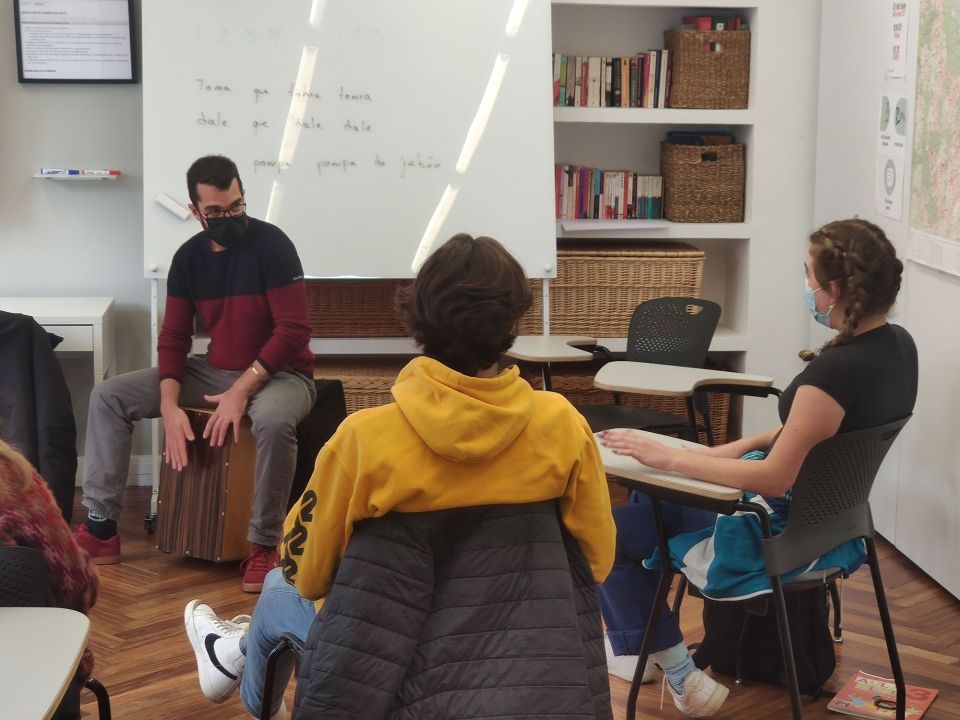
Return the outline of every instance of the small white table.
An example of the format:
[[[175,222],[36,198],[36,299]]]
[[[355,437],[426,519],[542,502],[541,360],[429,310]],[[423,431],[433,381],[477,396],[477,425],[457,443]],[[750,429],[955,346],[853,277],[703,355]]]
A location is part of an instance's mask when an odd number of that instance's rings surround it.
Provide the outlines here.
[[[689,397],[696,391],[707,387],[726,386],[769,388],[773,386],[773,379],[766,376],[715,370],[629,361],[613,361],[603,366],[596,375],[594,385],[598,388],[612,391],[672,397]]]
[[[596,345],[596,339],[588,336],[554,335],[538,335],[534,336],[518,336],[513,345],[504,355],[514,359],[540,364],[544,390],[551,390],[550,363],[592,361],[593,353],[574,347],[576,345]]]
[[[94,386],[103,381],[114,370],[115,348],[113,317],[113,297],[0,297],[0,310],[31,316],[48,331],[62,337],[63,341],[56,348],[56,353],[82,352],[92,353]]]
[[[710,391],[736,394],[765,396],[771,393],[778,394],[779,390],[773,389],[773,379],[767,376],[708,369],[629,361],[613,361],[603,366],[594,378],[594,386],[600,389],[617,392],[681,398],[685,398],[691,437],[697,437],[698,431],[693,396],[696,391]],[[709,444],[713,444],[713,433],[707,422],[705,428]]]
[[[628,481],[639,489],[648,492],[653,488],[690,496],[690,500],[699,500],[716,501],[722,503],[736,503],[743,494],[742,490],[690,478],[681,474],[658,470],[645,465],[630,456],[619,455],[603,446],[598,436],[597,442],[606,472],[614,476]],[[673,437],[640,430],[631,431],[670,447],[699,447],[696,443]]]
[[[0,636],[4,647],[3,658],[0,662],[0,717],[29,720],[50,718],[58,707],[75,674],[85,648],[90,626],[89,618],[80,613],[70,609],[43,607],[35,608],[0,607]]]

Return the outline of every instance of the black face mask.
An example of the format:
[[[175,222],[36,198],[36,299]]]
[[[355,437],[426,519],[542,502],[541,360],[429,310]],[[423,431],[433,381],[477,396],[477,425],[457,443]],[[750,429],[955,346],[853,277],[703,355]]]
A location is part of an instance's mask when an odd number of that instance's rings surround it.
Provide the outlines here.
[[[246,215],[241,215],[237,217],[227,217],[207,220],[207,234],[219,246],[230,249],[242,241],[248,230],[248,219]]]

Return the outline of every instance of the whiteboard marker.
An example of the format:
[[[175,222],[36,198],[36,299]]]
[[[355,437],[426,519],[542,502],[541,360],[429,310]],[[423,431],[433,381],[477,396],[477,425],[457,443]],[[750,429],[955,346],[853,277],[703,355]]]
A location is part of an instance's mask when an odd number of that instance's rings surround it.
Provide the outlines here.
[[[176,201],[163,193],[158,193],[154,201],[170,212],[178,217],[182,220],[187,220],[192,215],[187,208],[185,208]]]
[[[88,176],[118,176],[122,174],[120,170],[109,170],[106,169],[102,170],[81,170],[80,174]],[[71,175],[73,172],[71,170]]]

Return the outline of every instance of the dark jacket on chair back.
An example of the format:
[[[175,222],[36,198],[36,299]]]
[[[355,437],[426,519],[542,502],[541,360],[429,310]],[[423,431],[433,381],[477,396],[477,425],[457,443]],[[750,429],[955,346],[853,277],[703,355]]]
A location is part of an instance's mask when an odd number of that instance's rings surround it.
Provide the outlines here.
[[[50,488],[68,524],[72,515],[77,467],[76,430],[70,394],[60,366],[54,354],[51,337],[32,317],[0,310],[0,437],[23,453]]]
[[[554,501],[522,505],[501,505],[420,513],[393,513],[357,524],[333,586],[309,634],[296,691],[296,718],[356,718],[410,720],[457,718],[612,718],[597,591],[590,569],[575,540],[561,526]]]

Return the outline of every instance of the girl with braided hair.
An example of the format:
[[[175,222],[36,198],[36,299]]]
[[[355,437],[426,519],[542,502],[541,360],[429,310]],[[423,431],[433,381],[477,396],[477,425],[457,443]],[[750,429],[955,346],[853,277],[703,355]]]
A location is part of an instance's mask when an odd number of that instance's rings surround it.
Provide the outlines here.
[[[768,507],[775,535],[784,528],[793,485],[806,455],[816,444],[837,434],[891,422],[911,414],[917,394],[917,350],[908,332],[885,319],[899,291],[903,266],[881,228],[865,220],[849,219],[829,223],[811,234],[805,265],[805,300],[815,320],[838,333],[817,352],[803,351],[800,356],[809,363],[783,393],[778,407],[782,424],[760,434],[712,448],[672,449],[626,429],[601,432],[601,442],[619,454],[632,456],[645,465],[744,490],[748,498]],[[717,516],[702,510],[662,503],[672,563],[711,600],[739,600],[771,592],[761,550],[761,529],[755,515]],[[648,497],[635,493],[631,504],[613,510],[618,529],[617,555],[613,571],[601,587],[602,609],[614,655],[638,654],[657,583],[656,533]],[[667,672],[667,684],[678,708],[688,717],[708,717],[717,712],[727,695],[727,689],[695,668],[682,639],[677,620],[664,606],[654,633],[651,660]],[[786,580],[803,571],[842,567],[849,574],[865,560],[862,541],[856,540],[834,549],[811,567],[797,568]]]

